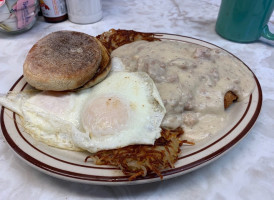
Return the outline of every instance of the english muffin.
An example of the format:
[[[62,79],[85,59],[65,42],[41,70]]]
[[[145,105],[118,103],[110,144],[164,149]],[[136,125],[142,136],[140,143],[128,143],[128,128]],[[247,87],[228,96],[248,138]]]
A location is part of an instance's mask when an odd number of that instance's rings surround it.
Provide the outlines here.
[[[102,49],[95,37],[80,32],[70,31],[58,31],[50,34],[41,39],[32,47],[27,56],[23,68],[24,76],[27,82],[32,86],[38,89],[43,90],[62,91],[75,89],[81,87],[91,80],[98,71],[102,58]]]
[[[96,39],[101,49],[102,57],[100,65],[96,73],[90,81],[89,81],[80,88],[78,89],[83,89],[91,87],[102,81],[107,76],[111,69],[110,60],[110,54],[104,45],[97,39]]]

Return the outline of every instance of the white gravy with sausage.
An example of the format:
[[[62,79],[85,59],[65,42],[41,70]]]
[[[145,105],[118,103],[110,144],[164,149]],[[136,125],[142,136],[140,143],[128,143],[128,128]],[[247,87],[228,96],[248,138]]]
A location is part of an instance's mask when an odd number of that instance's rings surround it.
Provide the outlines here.
[[[181,126],[185,131],[184,137],[190,141],[196,142],[202,140],[211,136],[223,127],[226,121],[227,117],[224,107],[224,97],[227,91],[231,91],[237,95],[239,101],[249,96],[254,89],[255,83],[252,73],[244,64],[226,52],[216,49],[211,49],[198,45],[189,43],[170,41],[156,41],[152,42],[142,41],[138,41],[119,47],[111,53],[113,71],[142,71],[148,73],[155,83],[166,108],[167,112],[162,122],[162,127],[174,129]]]

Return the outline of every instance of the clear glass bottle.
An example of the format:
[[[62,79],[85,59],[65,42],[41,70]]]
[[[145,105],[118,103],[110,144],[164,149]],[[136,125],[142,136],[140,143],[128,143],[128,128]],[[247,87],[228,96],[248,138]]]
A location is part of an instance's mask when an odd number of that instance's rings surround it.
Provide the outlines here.
[[[36,21],[37,21],[39,8],[39,4],[38,0],[7,0],[3,1],[0,1],[0,32],[12,34],[21,33],[26,31],[32,28]]]

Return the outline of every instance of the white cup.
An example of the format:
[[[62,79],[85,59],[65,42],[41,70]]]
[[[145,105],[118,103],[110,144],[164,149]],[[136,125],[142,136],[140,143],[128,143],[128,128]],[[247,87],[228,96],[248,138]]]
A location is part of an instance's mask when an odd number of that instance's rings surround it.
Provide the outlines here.
[[[71,22],[81,24],[85,24],[94,23],[98,21],[102,18],[102,9],[101,0],[66,0],[66,2],[68,13],[68,17]]]

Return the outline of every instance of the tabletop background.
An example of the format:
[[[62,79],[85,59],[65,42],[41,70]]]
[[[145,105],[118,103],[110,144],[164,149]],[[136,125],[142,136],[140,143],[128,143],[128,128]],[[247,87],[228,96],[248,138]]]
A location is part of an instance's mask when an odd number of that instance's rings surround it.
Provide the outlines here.
[[[245,44],[239,44],[225,40],[216,34],[214,29],[221,0],[159,0],[155,1],[135,0],[102,0],[103,10],[103,19],[97,23],[85,25],[78,25],[67,21],[55,24],[45,23],[42,16],[31,30],[19,35],[8,35],[0,34],[0,94],[5,94],[22,74],[22,66],[29,50],[36,41],[49,33],[60,30],[76,30],[95,36],[112,28],[119,29],[131,29],[146,32],[158,32],[178,34],[204,40],[224,48],[237,56],[247,64],[257,76],[261,84],[263,92],[263,104],[261,113],[255,125],[247,137],[219,159],[206,166],[188,174],[168,180],[149,184],[130,186],[100,186],[75,183],[62,180],[49,176],[34,169],[18,158],[9,147],[4,138],[0,132],[0,199],[56,199],[60,200],[85,199],[184,199],[192,200],[207,199],[229,200],[234,199],[258,199],[269,200],[274,199],[274,113],[274,85],[272,81],[274,76],[274,42],[261,39],[255,43]],[[269,23],[270,30],[274,31],[274,16],[272,16]]]

